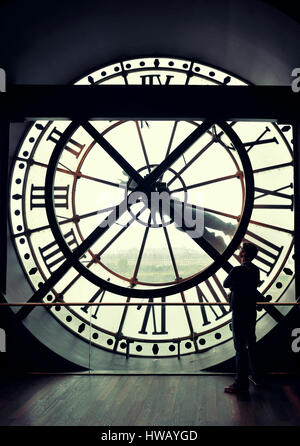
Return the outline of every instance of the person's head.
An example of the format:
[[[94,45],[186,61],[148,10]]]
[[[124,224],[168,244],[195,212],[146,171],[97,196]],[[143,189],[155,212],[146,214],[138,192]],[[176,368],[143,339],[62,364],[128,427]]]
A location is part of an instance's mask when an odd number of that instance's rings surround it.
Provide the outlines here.
[[[253,244],[248,242],[245,242],[241,248],[240,253],[241,261],[244,262],[249,261],[251,262],[256,256],[258,252],[258,248]]]

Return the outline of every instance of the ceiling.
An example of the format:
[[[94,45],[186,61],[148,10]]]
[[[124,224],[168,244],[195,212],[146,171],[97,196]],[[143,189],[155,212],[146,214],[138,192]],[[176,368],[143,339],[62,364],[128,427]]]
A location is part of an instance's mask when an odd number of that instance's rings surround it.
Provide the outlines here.
[[[24,2],[20,0],[0,0],[0,66],[6,70],[8,82],[15,84],[63,84],[74,81],[81,75],[96,67],[103,66],[118,60],[155,54],[168,56],[194,58],[212,66],[221,67],[255,84],[272,85],[289,85],[291,81],[290,72],[299,65],[300,12],[298,22],[289,17],[298,15],[294,4],[289,0],[282,2],[275,0],[192,0],[185,2],[178,0],[166,1],[152,0],[150,4],[136,0],[107,2],[96,0],[77,1],[65,0],[52,0],[47,11],[39,0]]]
[[[285,1],[279,0],[262,0],[263,2],[271,5],[278,9],[282,12],[284,13],[295,20],[299,23],[300,23],[300,8],[295,0],[283,0]]]

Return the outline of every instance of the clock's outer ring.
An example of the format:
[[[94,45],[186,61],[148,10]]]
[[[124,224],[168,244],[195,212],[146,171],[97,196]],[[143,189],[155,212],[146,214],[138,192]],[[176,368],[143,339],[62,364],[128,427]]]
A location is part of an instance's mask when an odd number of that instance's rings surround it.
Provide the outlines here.
[[[194,286],[207,279],[213,274],[230,258],[241,242],[248,226],[252,213],[254,198],[254,181],[253,172],[250,160],[243,144],[239,137],[233,130],[230,125],[223,121],[214,121],[224,132],[229,137],[238,153],[243,167],[246,189],[244,207],[238,227],[233,238],[225,250],[220,256],[220,258],[215,261],[203,271],[188,279],[174,285],[162,288],[150,289],[143,289],[125,288],[107,281],[97,276],[82,265],[78,259],[74,257],[61,232],[55,214],[55,209],[53,197],[54,183],[55,173],[59,158],[68,140],[80,125],[78,122],[72,122],[67,128],[57,143],[52,153],[47,170],[45,182],[45,188],[46,192],[45,196],[46,212],[53,235],[61,250],[66,258],[65,262],[69,262],[70,268],[73,267],[82,275],[97,286],[113,293],[127,297],[140,298],[159,297],[171,295],[184,291]]]

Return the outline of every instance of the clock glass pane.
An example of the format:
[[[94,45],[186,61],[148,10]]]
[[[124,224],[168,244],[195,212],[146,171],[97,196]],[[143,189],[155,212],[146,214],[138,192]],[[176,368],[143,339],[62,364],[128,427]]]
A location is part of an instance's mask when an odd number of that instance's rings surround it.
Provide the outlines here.
[[[219,125],[213,124],[162,171],[154,183],[143,191],[136,181],[145,182],[168,157],[184,144],[193,132],[202,128],[203,121],[171,121],[158,119],[151,121],[122,120],[118,121],[93,121],[76,127],[58,154],[53,176],[53,207],[57,224],[65,246],[74,254],[86,243],[86,247],[77,258],[81,268],[72,263],[44,298],[44,302],[77,302],[83,305],[68,307],[51,306],[48,311],[77,336],[97,347],[124,355],[168,357],[202,352],[231,339],[231,318],[227,293],[222,284],[230,268],[239,264],[238,243],[233,254],[207,276],[203,276],[234,242],[246,206],[248,169],[230,135]],[[261,272],[260,291],[273,302],[294,300],[293,230],[294,226],[292,128],[288,125],[265,122],[237,122],[227,123],[242,142],[254,179],[254,200],[249,223],[244,231],[243,238],[256,244],[260,251],[255,261]],[[32,124],[18,150],[12,172],[10,209],[12,234],[20,261],[34,293],[65,263],[66,257],[47,214],[48,192],[45,184],[54,151],[71,124],[67,121],[50,121],[41,120]],[[221,70],[189,60],[153,57],[128,60],[106,66],[80,79],[76,84],[102,85],[106,84],[141,85],[244,85],[247,89],[247,82]],[[275,324],[276,317],[265,309],[258,312],[258,338],[264,335],[268,324]],[[172,293],[167,290],[200,274],[204,277],[195,285]],[[186,213],[185,226],[180,225],[171,210],[184,208]],[[121,287],[127,292],[117,294],[111,286]],[[147,290],[148,294],[135,295],[136,290]],[[100,279],[109,286],[100,286],[96,278]],[[285,313],[288,309],[278,308],[277,312]],[[88,244],[91,234],[98,234]],[[99,227],[106,228],[100,234]]]

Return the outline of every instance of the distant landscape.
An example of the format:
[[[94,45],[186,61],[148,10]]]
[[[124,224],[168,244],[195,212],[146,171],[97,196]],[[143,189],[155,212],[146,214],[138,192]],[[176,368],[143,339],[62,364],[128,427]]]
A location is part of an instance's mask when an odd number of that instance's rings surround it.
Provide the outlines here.
[[[172,281],[176,278],[170,254],[167,249],[151,248],[145,251],[143,255],[138,274],[138,279],[142,281],[160,281],[158,282]],[[100,259],[104,264],[116,272],[127,277],[132,277],[136,265],[139,252],[137,248],[121,250],[105,255]],[[196,251],[187,249],[173,248],[173,252],[178,272],[180,277],[186,277],[196,273],[207,266],[208,260],[207,255],[199,255]]]

